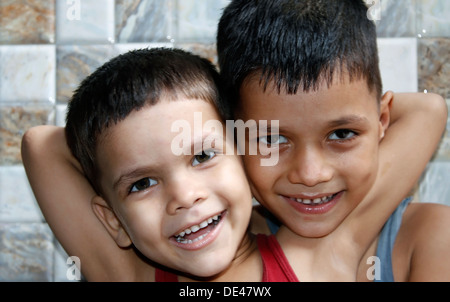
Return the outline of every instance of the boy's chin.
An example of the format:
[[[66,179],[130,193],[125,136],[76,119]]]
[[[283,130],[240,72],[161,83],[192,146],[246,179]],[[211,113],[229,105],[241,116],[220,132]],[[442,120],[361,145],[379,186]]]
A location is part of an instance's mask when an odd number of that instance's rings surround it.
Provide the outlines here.
[[[222,255],[220,258],[216,256],[214,257],[210,257],[210,259],[204,259],[204,261],[198,262],[194,265],[190,265],[191,267],[187,273],[191,275],[195,278],[203,279],[207,279],[205,280],[212,279],[225,272],[230,265],[232,261],[233,257],[230,257],[228,262]]]
[[[286,225],[290,225],[289,230],[295,235],[307,238],[321,238],[326,236],[334,232],[339,225],[339,223],[333,222],[326,222],[328,223],[320,222],[302,221],[300,224],[298,219],[295,224],[291,223],[292,224],[284,224]]]

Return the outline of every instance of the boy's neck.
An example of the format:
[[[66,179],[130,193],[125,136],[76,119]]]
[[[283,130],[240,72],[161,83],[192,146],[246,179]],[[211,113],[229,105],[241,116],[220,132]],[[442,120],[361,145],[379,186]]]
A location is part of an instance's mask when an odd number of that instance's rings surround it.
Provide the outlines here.
[[[317,238],[305,237],[296,234],[286,227],[282,225],[276,235],[282,249],[300,281],[355,281],[356,275],[354,273],[358,271],[364,257],[372,245],[355,241],[355,238],[350,231],[339,228],[325,236]]]

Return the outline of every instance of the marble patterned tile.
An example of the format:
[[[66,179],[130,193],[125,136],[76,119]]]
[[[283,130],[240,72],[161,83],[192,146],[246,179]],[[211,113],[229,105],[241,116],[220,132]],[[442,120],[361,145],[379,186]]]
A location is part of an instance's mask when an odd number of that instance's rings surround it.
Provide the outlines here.
[[[43,223],[0,223],[0,281],[18,281],[27,282],[32,281],[47,282],[53,280],[53,258],[54,250],[52,233],[47,224]]]
[[[380,68],[383,84],[383,91],[392,90],[395,92],[417,92],[417,38],[378,38],[378,47],[380,63]]]
[[[160,43],[150,42],[148,43],[118,43],[114,45],[114,53],[115,55],[119,55],[127,52],[133,50],[147,48],[157,48],[161,47],[170,48],[174,47],[174,43]]]
[[[24,167],[20,165],[14,166],[0,166],[0,222],[43,222],[44,219],[30,186],[26,175]]]
[[[189,51],[195,54],[208,59],[211,62],[218,68],[218,61],[216,45],[215,43],[204,44],[200,43],[182,43],[178,44],[177,42],[176,46],[187,51]]]
[[[161,1],[159,0],[116,0],[115,23],[116,41],[120,43],[158,42],[170,42],[175,40],[176,29],[175,16],[176,0]]]
[[[376,5],[380,5],[376,9],[380,9],[379,16],[379,20],[375,20],[377,27],[377,33],[378,37],[416,37],[416,0],[378,0]],[[366,0],[366,2],[374,3],[374,0]]]
[[[450,1],[446,0],[422,0],[417,2],[417,32],[419,37],[445,37],[450,38]]]
[[[450,186],[448,185],[448,181],[450,178],[450,161],[436,161],[429,164],[426,171],[423,176],[420,184],[419,191],[419,197],[421,202],[440,203],[445,204],[450,206]]]
[[[0,102],[10,102],[47,101],[54,102],[55,98],[55,49],[54,45],[15,45],[13,46],[0,46]]]
[[[59,44],[89,44],[114,43],[114,12],[115,6],[114,0],[98,0],[94,1],[78,0],[73,0],[69,1],[56,1],[56,42]]]
[[[177,16],[176,15],[178,26],[177,42],[183,43],[190,42],[214,43],[216,39],[217,25],[222,13],[222,10],[231,0],[207,1],[184,0],[182,1],[178,1]]]
[[[68,102],[74,91],[85,77],[89,75],[104,63],[116,55],[114,45],[110,44],[104,45],[63,45],[57,47],[57,85],[57,98],[58,102]]]
[[[68,255],[62,247],[59,242],[55,241],[55,251],[54,256],[55,254],[54,263],[54,280],[52,281],[59,282],[72,282],[85,281],[85,279],[79,270],[74,271],[79,268],[73,265],[77,265],[68,257],[74,257]],[[80,260],[80,265],[84,264]]]
[[[54,0],[46,0],[42,1],[32,0],[0,0],[0,44],[31,44],[54,43],[55,39],[55,5]]]
[[[15,106],[0,106],[0,165],[7,165],[20,164],[22,161],[20,152],[22,136],[30,127],[45,124],[53,124],[54,120],[53,107],[46,104],[38,105]]]
[[[418,53],[419,59],[418,63],[419,83],[419,90],[424,91],[433,92],[441,95],[445,98],[450,98],[450,38],[424,38],[418,40]]]

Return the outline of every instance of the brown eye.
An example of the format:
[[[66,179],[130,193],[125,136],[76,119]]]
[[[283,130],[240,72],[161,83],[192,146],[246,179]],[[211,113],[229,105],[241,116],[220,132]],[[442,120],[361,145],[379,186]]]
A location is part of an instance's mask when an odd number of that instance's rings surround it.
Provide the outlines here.
[[[259,138],[259,141],[266,145],[279,145],[287,142],[287,138],[282,135],[277,135],[273,134],[275,135],[270,135],[262,137]]]
[[[214,151],[208,150],[204,151],[203,151],[200,153],[195,155],[194,158],[193,162],[193,166],[203,163],[211,159],[216,155]]]
[[[329,139],[334,140],[345,140],[353,138],[356,134],[355,132],[348,129],[341,129],[334,131],[329,137]]]
[[[137,192],[147,189],[157,183],[156,181],[150,178],[143,178],[134,183],[133,184],[130,190],[130,193]]]

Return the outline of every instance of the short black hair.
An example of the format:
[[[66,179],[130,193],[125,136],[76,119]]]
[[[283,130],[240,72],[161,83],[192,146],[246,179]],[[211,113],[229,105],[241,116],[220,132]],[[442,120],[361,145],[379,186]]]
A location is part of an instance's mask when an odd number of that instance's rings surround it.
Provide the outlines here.
[[[235,108],[239,99],[239,91],[243,82],[250,76],[258,76],[265,89],[269,81],[273,80],[279,92],[282,88],[289,94],[295,94],[300,89],[305,92],[318,89],[321,83],[325,81],[330,86],[334,77],[348,74],[351,80],[365,79],[371,92],[375,90],[378,101],[381,97],[382,85],[380,76],[375,24],[367,18],[367,5],[361,0],[233,0],[225,9],[219,23],[217,35],[217,47],[220,70],[224,84],[233,94],[233,107]]]
[[[225,95],[220,87],[219,75],[215,67],[208,60],[179,49],[163,48],[151,48],[131,51],[113,58],[84,79],[74,93],[68,105],[65,133],[68,145],[72,153],[79,161],[88,179],[99,195],[102,191],[97,182],[98,173],[95,162],[98,139],[101,133],[107,128],[124,119],[134,110],[139,110],[145,106],[157,104],[161,99],[176,100],[182,97],[189,99],[197,99],[204,100],[214,105],[220,117],[224,120],[230,117],[230,111],[224,105],[228,103],[220,99]]]

